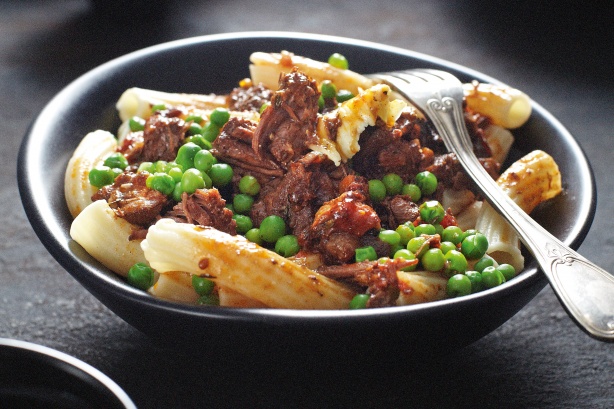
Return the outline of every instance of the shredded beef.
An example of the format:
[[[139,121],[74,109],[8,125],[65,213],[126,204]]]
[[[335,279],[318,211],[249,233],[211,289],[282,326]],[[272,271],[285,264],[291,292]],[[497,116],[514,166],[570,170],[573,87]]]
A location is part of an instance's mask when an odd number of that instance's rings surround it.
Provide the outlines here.
[[[231,210],[225,207],[226,203],[217,189],[197,189],[193,194],[189,195],[185,191],[182,195],[182,201],[178,203],[168,212],[163,216],[172,219],[178,222],[195,224],[202,226],[209,226],[232,235],[236,235],[236,222],[232,217],[233,214]]]
[[[228,96],[228,104],[230,110],[239,111],[259,111],[262,105],[270,101],[273,94],[272,91],[261,84],[249,87],[239,87],[234,89]]]
[[[374,209],[367,204],[368,196],[364,195],[366,179],[354,176],[347,176],[353,180],[348,183],[343,181],[340,185],[357,189],[343,192],[336,198],[323,204],[315,214],[313,222],[308,231],[308,241],[306,245],[311,247],[322,253],[327,263],[332,264],[339,264],[349,261],[349,253],[347,249],[351,246],[357,248],[361,237],[371,230],[381,228],[380,220]],[[368,191],[368,184],[366,190]]]
[[[154,222],[165,207],[170,203],[168,198],[161,192],[147,188],[146,183],[149,173],[145,172],[138,173],[126,172],[117,177],[112,185],[105,186],[98,190],[92,197],[93,201],[105,199],[118,216],[123,218],[133,224],[141,226],[147,226]]]
[[[182,144],[187,130],[189,126],[184,120],[174,115],[178,115],[181,111],[163,111],[163,113],[154,114],[146,121],[143,133],[143,145],[138,160],[142,162],[144,161],[153,162],[160,160],[171,161],[175,159],[178,149]]]
[[[366,306],[372,308],[390,306],[394,306],[400,292],[398,284],[397,271],[403,268],[416,264],[418,260],[407,260],[400,258],[382,263],[378,261],[366,261],[355,263],[339,265],[330,265],[319,267],[318,272],[330,278],[347,281],[357,284],[362,287],[366,287],[367,291],[370,296]]]
[[[251,143],[257,124],[247,119],[237,118],[232,117],[225,125],[222,129],[219,136],[214,140],[212,152],[218,159],[235,167],[239,167],[247,171],[264,176],[283,176],[283,171],[277,163],[265,156],[259,156],[252,148]]]
[[[280,77],[280,89],[274,93],[270,106],[263,112],[252,142],[253,148],[261,158],[268,152],[284,167],[304,154],[309,150],[308,146],[317,142],[315,131],[317,121],[319,92],[315,81],[310,79],[295,69],[293,71]]]
[[[378,212],[389,229],[395,229],[400,225],[406,222],[413,222],[418,218],[420,213],[418,205],[412,201],[410,197],[405,195],[387,196],[377,208],[382,210]]]

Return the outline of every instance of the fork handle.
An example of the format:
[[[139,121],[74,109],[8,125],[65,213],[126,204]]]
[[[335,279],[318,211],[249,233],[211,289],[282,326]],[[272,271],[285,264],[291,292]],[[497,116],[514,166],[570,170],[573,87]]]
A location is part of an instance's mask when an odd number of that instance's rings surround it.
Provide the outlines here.
[[[427,115],[435,124],[437,130],[446,135],[441,135],[449,150],[456,153],[458,160],[476,183],[488,201],[513,227],[521,240],[533,255],[561,303],[576,323],[590,335],[599,340],[614,342],[614,277],[610,274],[565,245],[529,217],[517,204],[501,191],[497,184],[488,174],[475,156],[468,136],[454,135],[455,131],[467,133],[461,105],[450,96],[439,99],[435,98],[427,101]]]

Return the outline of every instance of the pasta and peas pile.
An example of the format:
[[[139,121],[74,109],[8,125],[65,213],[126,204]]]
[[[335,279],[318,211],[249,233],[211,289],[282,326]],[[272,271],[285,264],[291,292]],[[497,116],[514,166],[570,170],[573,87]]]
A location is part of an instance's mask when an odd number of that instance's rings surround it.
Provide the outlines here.
[[[471,294],[507,282],[523,269],[519,240],[511,227],[479,195],[453,155],[447,152],[432,125],[410,104],[385,86],[350,70],[344,56],[334,53],[326,63],[288,53],[253,53],[249,76],[227,95],[178,94],[137,88],[127,89],[116,104],[122,124],[116,135],[100,129],[85,136],[67,165],[64,194],[74,220],[69,234],[93,257],[136,287],[160,298],[194,304],[260,308],[325,309],[367,308],[414,304]],[[499,185],[526,213],[561,192],[561,177],[554,159],[542,151],[531,152],[499,173],[514,140],[510,130],[524,124],[532,111],[528,97],[515,89],[474,82],[465,85],[465,116],[477,156]]]

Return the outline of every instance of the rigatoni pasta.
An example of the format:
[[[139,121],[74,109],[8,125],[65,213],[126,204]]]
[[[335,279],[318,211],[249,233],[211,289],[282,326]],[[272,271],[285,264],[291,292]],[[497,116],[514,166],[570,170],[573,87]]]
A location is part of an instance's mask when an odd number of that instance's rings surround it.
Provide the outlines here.
[[[386,86],[340,66],[283,52],[278,54],[254,53],[251,59],[251,78],[242,80],[228,95],[195,95],[129,88],[116,104],[122,125],[115,136],[105,130],[87,134],[67,166],[65,188],[66,201],[74,218],[70,236],[103,265],[132,282],[135,274],[152,274],[154,285],[143,288],[156,297],[176,302],[251,308],[336,309],[411,305],[482,290],[465,272],[477,268],[476,274],[501,273],[499,264],[513,264],[517,273],[522,269],[518,240],[477,193],[453,155],[448,154],[425,117]],[[527,96],[513,89],[474,83],[466,86],[467,109],[466,120],[476,141],[476,152],[493,175],[507,157],[514,138],[508,128],[520,126],[531,112]],[[512,166],[497,182],[527,211],[560,192],[560,176],[553,159],[537,151]],[[104,163],[111,180],[93,188],[91,169]],[[112,153],[121,157],[119,170],[109,158]]]

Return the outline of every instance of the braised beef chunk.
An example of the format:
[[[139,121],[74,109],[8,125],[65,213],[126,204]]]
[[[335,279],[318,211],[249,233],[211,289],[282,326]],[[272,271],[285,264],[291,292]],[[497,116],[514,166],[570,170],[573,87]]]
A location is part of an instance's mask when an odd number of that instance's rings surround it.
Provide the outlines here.
[[[161,192],[147,188],[146,183],[149,173],[145,172],[137,173],[127,172],[118,176],[113,184],[104,187],[98,190],[92,197],[93,201],[105,199],[118,216],[123,218],[133,224],[141,226],[148,226],[154,222],[166,206],[170,203],[168,198]]]
[[[308,231],[308,240],[305,245],[322,253],[326,262],[330,264],[339,264],[347,262],[354,254],[349,252],[348,248],[352,246],[357,249],[361,237],[371,230],[381,228],[380,220],[374,209],[366,203],[369,198],[363,193],[366,180],[361,177],[348,176],[354,180],[346,185],[358,189],[343,192],[336,198],[322,205],[315,214],[313,222]]]
[[[118,149],[127,159],[129,163],[150,162],[154,162],[159,160],[170,161],[175,159],[178,149],[182,144],[187,130],[189,126],[184,120],[179,117],[183,112],[179,110],[166,110],[157,113],[149,117],[146,122],[144,131],[132,132],[125,137],[122,144]]]
[[[264,187],[260,194],[259,198],[252,207],[251,216],[254,225],[259,225],[266,216],[273,215],[280,216],[286,220],[294,234],[301,238],[311,222],[314,212],[312,209],[311,201],[315,197],[311,185],[312,178],[310,172],[306,171],[305,166],[299,162],[294,162],[290,167],[284,176]]]
[[[485,140],[484,131],[491,123],[490,119],[478,113],[466,110],[464,113],[465,123],[472,140],[474,148],[474,152],[478,158],[487,158],[492,156],[492,153],[488,145]]]
[[[360,150],[353,158],[352,163],[355,170],[371,179],[383,177],[386,173],[396,173],[406,180],[411,178],[417,174],[424,157],[422,146],[419,138],[421,129],[416,119],[411,127],[407,118],[401,117],[393,129],[387,129],[379,120],[376,126],[367,128],[361,135],[359,140]]]
[[[255,175],[272,176],[283,176],[283,171],[278,164],[266,156],[259,156],[252,148],[251,143],[257,124],[247,119],[237,118],[232,117],[225,125],[218,136],[213,143],[213,148],[212,152],[218,160],[225,162],[235,167],[250,171]]]
[[[236,235],[236,222],[232,217],[233,214],[231,210],[225,207],[226,203],[217,189],[197,189],[193,194],[189,195],[184,192],[182,196],[182,201],[178,203],[168,212],[163,216],[172,219],[178,222],[195,224],[202,226],[210,226],[232,235]]]
[[[160,114],[154,114],[146,121],[143,135],[144,139],[143,148],[140,157],[140,161],[154,162],[159,160],[170,161],[174,160],[181,145],[185,137],[185,134],[189,126],[184,120],[178,117],[170,116],[164,116]]]
[[[268,152],[284,167],[307,152],[309,145],[317,142],[315,131],[317,121],[319,92],[315,81],[310,79],[295,69],[293,71],[280,77],[279,90],[274,93],[270,106],[263,112],[252,142],[253,149],[263,158]]]
[[[229,110],[240,111],[259,111],[264,104],[270,102],[273,92],[261,84],[260,84],[249,87],[239,87],[232,90],[228,97]]]
[[[410,197],[405,195],[388,196],[379,204],[378,209],[383,222],[384,222],[389,229],[395,229],[400,225],[406,222],[413,222],[418,218],[420,213],[418,205],[411,201]]]
[[[319,268],[318,272],[330,278],[347,281],[356,284],[361,287],[365,288],[370,297],[366,307],[371,308],[394,306],[400,292],[398,284],[397,271],[406,267],[417,264],[417,260],[407,260],[399,258],[385,262],[373,261],[368,261],[339,265],[326,265]]]

